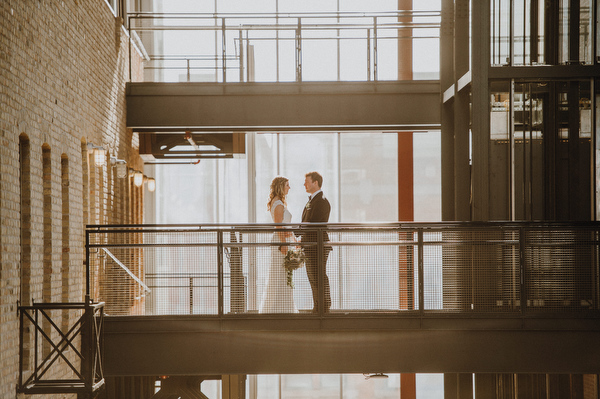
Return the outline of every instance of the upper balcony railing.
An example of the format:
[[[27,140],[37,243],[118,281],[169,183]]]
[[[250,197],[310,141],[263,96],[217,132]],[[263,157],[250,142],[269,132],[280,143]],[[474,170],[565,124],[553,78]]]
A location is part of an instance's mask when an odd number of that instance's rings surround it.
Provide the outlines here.
[[[369,314],[417,317],[456,315],[462,317],[494,316],[523,317],[558,314],[562,317],[599,316],[600,224],[523,223],[430,223],[359,225],[340,224],[318,225],[178,225],[88,226],[87,233],[88,291],[95,301],[104,301],[107,315],[197,315],[227,317],[252,317],[266,313],[294,313],[296,317],[310,317],[313,304],[312,293],[305,267],[293,272],[295,310],[280,308],[266,310],[263,306],[273,256],[282,244],[276,232],[315,233],[318,238],[328,233],[330,251],[326,270],[331,291],[332,307],[327,317]],[[323,251],[323,240],[304,242],[297,245],[304,248],[312,245]],[[324,299],[323,274],[319,278],[318,297]],[[320,316],[325,316],[324,309],[319,307]]]
[[[292,13],[205,13],[171,13],[167,14],[137,13],[128,15],[130,41],[139,47],[146,57],[144,81],[169,82],[248,82],[274,81],[279,82],[398,80],[398,57],[406,57],[406,50],[415,62],[429,67],[429,73],[421,79],[436,79],[439,69],[433,60],[438,60],[441,11],[392,11],[373,13],[366,12]]]

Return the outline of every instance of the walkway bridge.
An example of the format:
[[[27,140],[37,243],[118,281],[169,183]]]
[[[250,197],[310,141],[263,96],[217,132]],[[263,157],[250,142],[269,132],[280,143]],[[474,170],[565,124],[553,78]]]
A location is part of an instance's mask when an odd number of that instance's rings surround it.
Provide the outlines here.
[[[437,55],[441,15],[439,11],[395,11],[374,13],[362,12],[257,14],[249,13],[199,14],[161,14],[141,13],[128,15],[131,44],[139,49],[145,58],[144,82],[130,80],[126,90],[127,126],[140,135],[140,153],[147,163],[169,163],[205,158],[224,158],[244,153],[244,132],[368,131],[401,132],[436,130],[441,126],[441,89],[439,80],[415,80],[412,75],[399,72],[399,59],[413,60],[413,44],[432,48],[429,53],[422,52],[429,64],[433,54]],[[163,43],[171,41],[179,43],[173,54]]]
[[[104,339],[104,372],[106,376],[159,375],[191,375],[408,372],[423,373],[599,373],[600,337],[599,279],[600,225],[545,223],[415,223],[366,225],[337,224],[317,225],[186,225],[87,226],[88,287],[92,300],[105,302]],[[327,231],[332,250],[326,263],[333,301],[330,312],[311,313],[312,295],[304,267],[293,272],[296,313],[261,313],[261,306],[272,253],[283,243],[276,232],[315,233],[320,239]],[[298,244],[300,248],[315,244],[323,251],[322,240]],[[322,275],[318,294],[323,298]]]

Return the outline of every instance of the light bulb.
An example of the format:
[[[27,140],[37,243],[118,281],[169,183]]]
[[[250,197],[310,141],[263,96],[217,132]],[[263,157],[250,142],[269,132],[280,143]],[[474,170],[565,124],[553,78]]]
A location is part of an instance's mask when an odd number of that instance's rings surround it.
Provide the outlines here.
[[[106,160],[106,153],[104,148],[100,147],[95,147],[93,151],[95,165],[99,167],[103,166]]]
[[[153,192],[155,191],[156,187],[156,183],[154,178],[148,178],[147,183],[147,185],[148,191]]]
[[[127,177],[128,171],[126,162],[123,161],[116,164],[115,168],[116,170],[116,174],[117,178],[123,178]]]
[[[143,173],[139,171],[135,171],[133,177],[134,185],[137,187],[141,187],[141,186],[143,183]]]

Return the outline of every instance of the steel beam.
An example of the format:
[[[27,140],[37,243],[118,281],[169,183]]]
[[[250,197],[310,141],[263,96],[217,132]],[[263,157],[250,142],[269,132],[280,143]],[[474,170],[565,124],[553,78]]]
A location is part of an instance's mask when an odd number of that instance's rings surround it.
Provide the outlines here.
[[[199,317],[107,317],[105,321],[105,376],[147,375],[278,374],[387,372],[392,373],[599,373],[600,333],[597,319],[549,319],[493,318],[485,319],[455,318],[356,317],[340,315],[321,318],[307,315],[211,319]]]
[[[323,82],[275,83],[128,83],[126,96],[127,108],[127,127],[139,132],[192,131],[362,131],[368,130],[387,131],[410,131],[440,129],[440,81],[401,81],[397,82]]]

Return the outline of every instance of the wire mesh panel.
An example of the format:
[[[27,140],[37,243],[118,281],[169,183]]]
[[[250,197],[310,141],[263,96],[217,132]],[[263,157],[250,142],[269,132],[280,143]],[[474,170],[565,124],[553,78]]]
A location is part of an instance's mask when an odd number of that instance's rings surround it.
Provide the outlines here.
[[[105,302],[105,313],[109,315],[193,315],[252,314],[311,314],[317,302],[324,301],[316,309],[347,314],[355,312],[380,313],[415,311],[444,314],[561,312],[598,310],[599,284],[598,228],[593,227],[508,223],[483,224],[424,224],[372,226],[359,225],[295,226],[252,225],[238,226],[187,226],[175,228],[132,226],[89,229],[87,250],[90,299]],[[286,256],[299,256],[302,251],[305,260],[288,271]],[[317,254],[328,255],[318,259]]]
[[[413,310],[417,308],[418,301],[416,288],[418,284],[416,269],[417,250],[412,231],[400,231],[394,230],[354,231],[329,233],[333,250],[329,258],[327,270],[331,286],[332,308],[347,311],[356,311],[383,312],[403,310]]]
[[[92,297],[106,303],[106,315],[117,315],[218,314],[218,280],[217,231],[190,231],[186,230],[168,231],[143,231],[131,229],[94,232],[90,236],[90,248],[91,289]]]
[[[527,311],[545,312],[570,311],[584,311],[598,308],[598,230],[593,228],[582,228],[577,230],[570,228],[559,228],[547,229],[526,229],[524,235],[526,244],[524,266],[526,275],[525,286],[527,298]]]
[[[433,310],[447,312],[465,311],[470,312],[516,312],[520,305],[520,276],[518,231],[500,228],[474,229],[459,228],[425,232],[423,240],[424,266],[424,288],[425,310]]]

